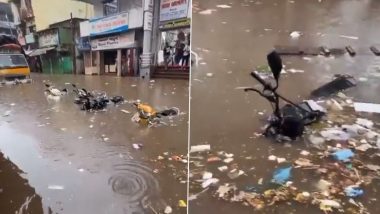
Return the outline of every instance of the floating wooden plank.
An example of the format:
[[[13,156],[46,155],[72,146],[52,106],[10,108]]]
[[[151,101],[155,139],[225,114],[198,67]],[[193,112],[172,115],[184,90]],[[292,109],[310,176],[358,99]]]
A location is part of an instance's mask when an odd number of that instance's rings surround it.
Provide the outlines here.
[[[347,89],[356,85],[356,81],[353,77],[345,75],[340,75],[342,76],[339,76],[333,80],[327,83],[313,91],[312,90],[311,96],[315,98],[316,97],[326,97],[336,93],[343,90]]]
[[[347,46],[345,47],[350,56],[355,56],[356,54],[355,50],[350,46]]]
[[[330,48],[329,50],[331,55],[339,56],[340,55],[344,55],[346,52],[345,48]]]

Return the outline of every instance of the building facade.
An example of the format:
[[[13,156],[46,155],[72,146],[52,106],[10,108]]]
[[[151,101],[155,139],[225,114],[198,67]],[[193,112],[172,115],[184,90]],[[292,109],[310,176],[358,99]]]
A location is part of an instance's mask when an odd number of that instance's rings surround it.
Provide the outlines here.
[[[8,0],[17,6],[20,19],[20,23],[18,26],[19,31],[18,32],[19,39],[26,42],[20,42],[21,44],[25,43],[24,49],[28,51],[32,51],[39,48],[37,32],[47,29],[51,24],[63,21],[71,18],[70,14],[75,18],[87,19],[94,16],[94,11],[92,5],[87,3],[70,0]]]
[[[37,32],[39,48],[32,51],[29,54],[30,57],[38,57],[41,62],[42,68],[42,73],[57,74],[69,74],[73,73],[78,74],[84,73],[83,57],[81,56],[79,51],[77,48],[77,42],[80,38],[79,27],[79,23],[84,21],[84,19],[74,18],[49,25],[49,28]]]
[[[81,42],[80,46],[84,56],[86,74],[104,74],[122,76],[136,76],[140,75],[140,57],[143,53],[144,41],[144,6],[142,0],[133,0],[129,1],[115,0],[96,0],[90,1],[86,1],[93,4],[95,13],[94,17],[88,21],[81,23],[80,27],[81,31]]]
[[[0,34],[3,34],[17,36],[17,31],[16,26],[18,23],[18,15],[10,3],[2,2],[0,0]]]

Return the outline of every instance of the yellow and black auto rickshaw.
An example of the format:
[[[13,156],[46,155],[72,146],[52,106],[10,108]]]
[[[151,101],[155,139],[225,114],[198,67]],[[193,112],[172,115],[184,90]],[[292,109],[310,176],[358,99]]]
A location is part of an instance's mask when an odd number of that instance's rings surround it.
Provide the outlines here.
[[[0,80],[9,79],[24,79],[30,77],[30,68],[27,61],[26,56],[22,48],[18,43],[14,41],[10,38],[5,35],[0,35]]]

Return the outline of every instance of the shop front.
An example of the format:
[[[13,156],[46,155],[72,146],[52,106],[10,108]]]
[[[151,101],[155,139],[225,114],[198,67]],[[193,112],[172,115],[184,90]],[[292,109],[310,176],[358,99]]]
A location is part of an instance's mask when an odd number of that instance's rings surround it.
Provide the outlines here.
[[[141,53],[141,43],[139,40],[139,31],[142,29],[129,29],[128,23],[128,13],[123,13],[112,16],[110,16],[94,20],[90,20],[87,24],[81,24],[81,35],[87,26],[91,49],[92,50],[84,52],[85,69],[85,73],[89,75],[95,74],[100,75],[134,76],[137,76],[139,71],[139,56]]]
[[[158,47],[157,59],[156,61],[158,70],[188,70],[190,63],[190,34],[191,14],[189,8],[190,4],[188,0],[161,0],[160,7],[159,38],[160,36]]]
[[[69,74],[73,73],[73,64],[71,52],[70,48],[70,44],[72,40],[71,33],[69,29],[61,28],[49,28],[49,29],[38,32],[38,36],[39,48],[31,53],[30,56],[40,56],[39,60],[41,61],[42,67],[42,72],[52,74]]]
[[[168,67],[188,67],[190,62],[189,63],[190,51],[190,19],[184,19],[162,23],[160,26],[160,38],[161,38],[159,51],[158,64],[160,65],[164,65]]]

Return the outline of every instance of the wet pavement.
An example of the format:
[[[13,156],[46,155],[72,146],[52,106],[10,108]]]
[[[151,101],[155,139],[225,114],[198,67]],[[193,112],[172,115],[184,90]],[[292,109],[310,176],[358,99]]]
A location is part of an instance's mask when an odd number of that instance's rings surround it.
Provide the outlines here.
[[[268,102],[256,94],[243,92],[235,87],[256,85],[258,83],[248,74],[256,68],[267,64],[266,55],[277,45],[285,46],[316,47],[324,45],[330,48],[342,48],[350,44],[358,54],[352,58],[348,54],[333,57],[311,56],[286,56],[282,58],[287,70],[294,69],[305,71],[298,73],[288,72],[281,77],[279,92],[294,101],[301,101],[309,97],[311,91],[331,80],[334,74],[351,74],[359,81],[357,86],[345,92],[346,96],[351,96],[355,102],[379,103],[380,58],[372,54],[369,49],[370,45],[380,44],[380,30],[377,26],[380,20],[380,1],[359,1],[298,0],[290,1],[275,0],[257,1],[232,1],[213,0],[211,1],[193,1],[192,49],[200,58],[198,65],[192,67],[191,86],[191,145],[210,144],[213,156],[219,151],[234,154],[234,161],[229,164],[223,164],[202,162],[205,166],[191,163],[190,192],[193,194],[203,192],[189,202],[189,213],[208,213],[211,209],[216,213],[253,213],[254,209],[241,203],[230,203],[213,196],[216,188],[208,188],[204,193],[197,180],[197,175],[206,170],[212,172],[214,177],[220,179],[218,184],[231,183],[236,184],[240,190],[253,186],[265,189],[272,188],[269,184],[273,171],[282,164],[267,159],[271,154],[291,162],[298,158],[301,150],[312,150],[305,138],[290,144],[278,144],[269,139],[256,136],[271,111]],[[264,208],[262,213],[322,213],[317,206],[305,205],[288,201]],[[379,208],[376,201],[380,198],[378,190],[380,183],[375,179],[365,191],[364,197],[357,199],[365,205],[370,213],[379,213]],[[300,173],[296,172],[292,181],[311,192],[317,180],[312,170]],[[235,180],[216,169],[222,165],[237,167],[246,173]],[[190,156],[192,161],[196,162],[209,156],[195,153]],[[380,121],[377,115],[363,115],[376,122]],[[290,36],[293,31],[299,31],[302,35],[296,39]],[[263,185],[256,185],[262,181]]]
[[[186,213],[186,208],[178,207],[178,201],[186,199],[186,182],[187,164],[170,158],[175,155],[187,155],[188,82],[180,80],[161,80],[149,81],[136,78],[120,78],[109,76],[86,76],[58,75],[54,76],[33,74],[33,83],[0,87],[0,137],[0,151],[24,172],[23,176],[42,199],[42,206],[45,213],[66,213],[125,213],[129,214],[162,212],[166,206],[171,206],[174,213]],[[165,119],[166,125],[149,128],[130,121],[135,111],[131,103],[127,103],[116,106],[109,104],[106,111],[92,112],[81,111],[79,107],[73,103],[75,97],[72,93],[62,96],[59,100],[47,98],[44,94],[44,80],[48,80],[58,88],[66,88],[71,91],[71,86],[64,83],[74,83],[87,89],[105,91],[109,96],[120,95],[127,100],[140,100],[153,106],[159,110],[168,107],[178,107],[182,113],[178,116]],[[42,213],[34,206],[30,206],[26,213]],[[133,144],[143,144],[141,150],[134,149]],[[8,213],[3,208],[0,213]]]

